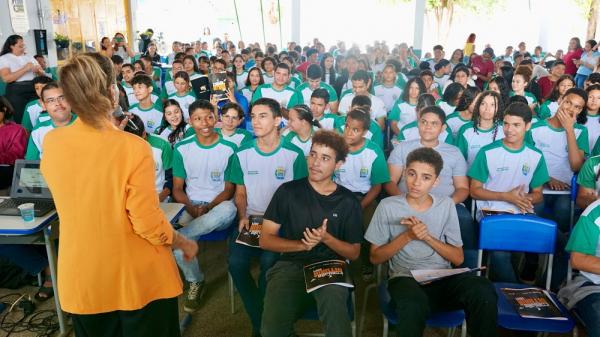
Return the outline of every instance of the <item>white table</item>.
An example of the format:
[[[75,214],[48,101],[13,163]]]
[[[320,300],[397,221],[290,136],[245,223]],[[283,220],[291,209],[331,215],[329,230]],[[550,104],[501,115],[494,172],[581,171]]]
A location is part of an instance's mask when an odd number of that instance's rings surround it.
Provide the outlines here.
[[[54,293],[54,300],[59,323],[60,337],[67,335],[64,313],[62,312],[59,300],[57,284],[56,283],[57,277],[56,273],[57,253],[54,243],[54,239],[58,238],[58,222],[54,222],[58,218],[57,211],[52,211],[41,217],[36,217],[34,221],[29,223],[25,223],[20,216],[0,216],[0,244],[44,244],[46,248]],[[184,205],[175,203],[161,203],[160,206],[166,217],[173,223],[178,220],[184,210]],[[54,223],[55,227],[50,225]]]

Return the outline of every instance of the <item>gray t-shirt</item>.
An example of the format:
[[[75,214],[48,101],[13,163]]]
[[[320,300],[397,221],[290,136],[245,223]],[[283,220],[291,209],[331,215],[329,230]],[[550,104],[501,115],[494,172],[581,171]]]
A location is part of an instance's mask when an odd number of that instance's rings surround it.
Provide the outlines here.
[[[407,226],[399,224],[402,218],[414,216],[425,224],[431,236],[441,241],[457,247],[462,247],[462,241],[456,208],[451,198],[432,195],[433,203],[429,209],[423,212],[419,212],[410,207],[404,194],[386,198],[378,205],[365,235],[365,239],[375,245],[380,246],[388,243],[407,230]],[[404,276],[410,276],[410,270],[429,269],[444,269],[451,268],[451,264],[426,243],[419,240],[413,240],[406,245],[389,260],[389,278]]]
[[[454,193],[455,189],[453,182],[453,177],[458,176],[462,176],[466,177],[467,173],[467,165],[465,160],[459,149],[455,146],[444,143],[439,143],[434,149],[442,156],[443,162],[443,168],[439,177],[439,184],[432,189],[431,194],[450,197]],[[388,164],[399,166],[406,168],[406,159],[409,153],[414,150],[423,147],[418,138],[417,140],[404,141],[395,146],[388,159]],[[402,193],[406,193],[405,173],[398,184],[399,189]]]

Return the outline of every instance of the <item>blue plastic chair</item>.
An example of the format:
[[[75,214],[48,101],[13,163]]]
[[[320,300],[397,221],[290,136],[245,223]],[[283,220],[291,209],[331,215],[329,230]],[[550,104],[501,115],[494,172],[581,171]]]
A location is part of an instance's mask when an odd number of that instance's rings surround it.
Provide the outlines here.
[[[355,293],[354,289],[350,289],[350,295],[347,302],[347,308],[352,325],[352,336],[355,337],[357,336],[356,330],[357,331],[356,325],[355,312],[356,303],[355,302]],[[319,320],[318,312],[316,303],[310,307],[303,315],[300,319],[303,320],[313,320],[311,321]],[[326,336],[322,333],[300,333],[296,332],[296,335],[301,336]]]
[[[531,215],[498,215],[485,217],[481,220],[480,227],[478,266],[481,267],[482,262],[483,250],[491,250],[548,254],[548,263],[546,283],[546,290],[549,290],[552,274],[552,267],[557,227],[556,223],[550,220]],[[531,288],[529,285],[506,283],[494,283],[498,298],[498,324],[505,329],[557,333],[567,333],[573,330],[574,322],[567,310],[558,300],[556,296],[551,294],[552,298],[559,308],[562,314],[567,317],[566,321],[540,319],[524,318],[520,316],[502,293],[501,288]]]
[[[448,337],[453,336],[457,326],[461,326],[461,336],[466,337],[467,332],[464,311],[460,310],[447,312],[433,313],[426,322],[426,326],[436,328],[448,328],[449,330]],[[379,307],[383,314],[383,337],[387,337],[389,332],[389,324],[396,325],[398,322],[397,314],[395,310],[395,304],[389,293],[387,286],[387,281],[382,281],[378,287],[378,295]]]

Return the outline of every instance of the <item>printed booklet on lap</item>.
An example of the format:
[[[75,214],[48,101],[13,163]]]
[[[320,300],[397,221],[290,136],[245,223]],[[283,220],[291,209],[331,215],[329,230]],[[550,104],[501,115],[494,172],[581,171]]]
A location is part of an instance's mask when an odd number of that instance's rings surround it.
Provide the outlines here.
[[[307,293],[308,293],[325,286],[334,284],[350,288],[354,287],[351,281],[347,263],[342,260],[328,260],[314,263],[304,266],[304,273],[306,289]]]
[[[485,266],[480,268],[472,268],[474,269],[466,268],[444,269],[431,269],[415,270],[411,270],[411,274],[415,280],[420,284],[423,285],[439,280],[447,278],[452,276],[461,274],[469,272],[476,272],[485,269]]]
[[[263,217],[259,216],[250,215],[249,218],[249,229],[243,228],[236,239],[236,243],[245,245],[253,247],[260,247],[259,242],[260,234],[262,229],[262,225]]]
[[[554,301],[545,289],[533,288],[525,288],[521,289],[503,288],[501,290],[506,298],[513,306],[519,315],[524,318],[532,318],[556,320],[568,320],[568,318],[563,315]]]

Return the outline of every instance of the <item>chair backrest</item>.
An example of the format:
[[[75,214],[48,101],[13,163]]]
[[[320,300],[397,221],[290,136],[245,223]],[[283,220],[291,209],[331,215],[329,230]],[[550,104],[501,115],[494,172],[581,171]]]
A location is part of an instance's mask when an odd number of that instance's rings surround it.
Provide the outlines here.
[[[521,252],[525,252],[545,254],[553,254],[555,243],[557,226],[555,222],[550,220],[531,215],[496,215],[483,217],[480,223],[480,236],[479,241],[480,249]]]
[[[571,180],[571,184],[570,197],[571,201],[574,202],[576,201],[578,189],[577,180],[578,175],[576,174],[574,174]]]

